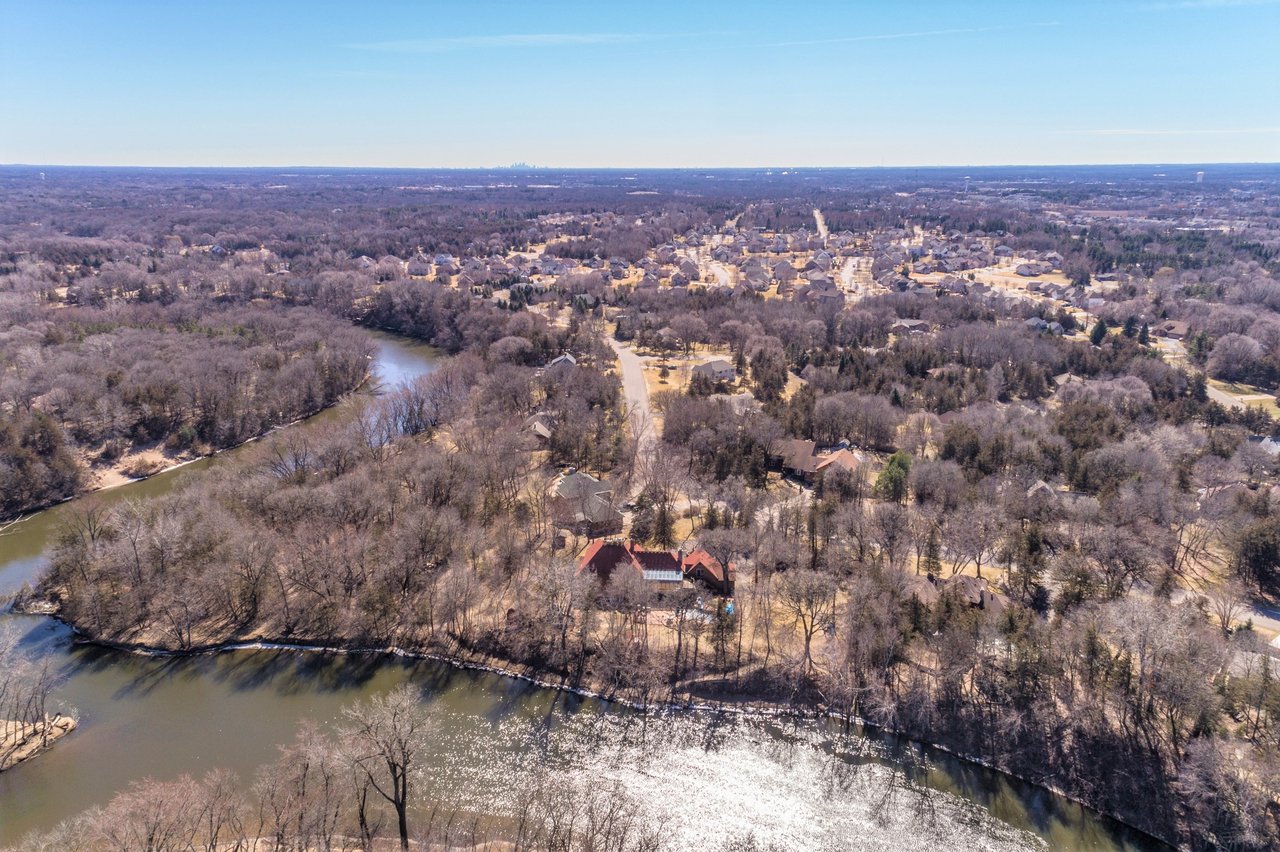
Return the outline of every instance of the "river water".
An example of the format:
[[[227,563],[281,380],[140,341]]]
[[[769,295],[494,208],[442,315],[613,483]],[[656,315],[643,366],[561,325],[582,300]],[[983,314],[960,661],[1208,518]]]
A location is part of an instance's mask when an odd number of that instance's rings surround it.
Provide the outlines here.
[[[555,778],[628,792],[651,824],[662,826],[676,848],[706,849],[748,833],[763,845],[786,849],[1145,849],[1159,846],[1058,796],[933,750],[815,723],[682,713],[650,715],[534,686],[528,682],[431,662],[371,656],[275,651],[249,651],[185,658],[147,658],[75,644],[70,630],[51,618],[9,614],[0,616],[0,627],[21,631],[25,652],[50,659],[62,677],[55,699],[81,719],[79,729],[48,752],[0,775],[0,847],[106,801],[133,781],[229,767],[247,781],[306,720],[332,721],[346,703],[408,682],[418,687],[444,720],[430,758],[429,792],[475,812],[502,814],[537,769]],[[31,517],[0,538],[0,593],[10,592],[37,575],[49,544],[70,503]],[[428,346],[377,333],[376,369],[384,386],[430,371],[436,356]],[[105,502],[159,496],[239,449],[94,496]]]

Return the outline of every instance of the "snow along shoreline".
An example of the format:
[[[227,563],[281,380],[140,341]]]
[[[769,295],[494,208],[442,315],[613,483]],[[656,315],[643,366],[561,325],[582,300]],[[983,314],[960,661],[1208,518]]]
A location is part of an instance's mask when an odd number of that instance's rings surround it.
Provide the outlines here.
[[[705,701],[666,701],[645,702],[607,695],[587,687],[542,679],[536,675],[446,654],[406,649],[399,646],[349,646],[313,644],[262,639],[237,642],[212,643],[187,649],[175,650],[133,643],[122,643],[94,638],[61,617],[53,606],[46,604],[14,606],[12,611],[24,614],[48,616],[67,626],[78,638],[79,643],[149,658],[175,658],[205,656],[234,652],[261,651],[309,652],[342,655],[379,655],[441,663],[461,670],[481,672],[525,682],[538,688],[558,691],[623,707],[643,713],[671,712],[724,714],[729,713],[744,719],[776,719],[781,718],[831,720],[855,724],[942,752],[958,760],[978,766],[1051,793],[1132,831],[1174,848],[1176,844],[1134,826],[1118,816],[1098,809],[1059,787],[1011,772],[983,758],[972,756],[945,745],[911,737],[895,729],[819,706],[805,707],[765,701],[760,704],[721,704]]]

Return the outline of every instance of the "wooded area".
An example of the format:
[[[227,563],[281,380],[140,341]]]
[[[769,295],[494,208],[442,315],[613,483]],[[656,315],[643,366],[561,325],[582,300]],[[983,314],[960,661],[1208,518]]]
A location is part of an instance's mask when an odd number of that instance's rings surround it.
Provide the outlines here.
[[[644,704],[692,700],[825,711],[937,743],[1063,792],[1164,840],[1262,850],[1275,845],[1280,796],[1280,690],[1266,607],[1280,595],[1280,496],[1271,406],[1223,405],[1213,379],[1274,387],[1280,362],[1272,200],[1223,189],[1215,201],[1256,225],[1192,239],[1160,219],[1171,216],[1167,186],[1134,183],[1122,202],[1106,180],[1009,190],[1010,196],[917,192],[849,180],[803,195],[762,179],[732,190],[707,188],[705,198],[638,199],[616,188],[575,186],[556,198],[502,189],[409,204],[399,189],[364,185],[272,196],[248,184],[163,186],[152,209],[76,210],[68,200],[136,198],[137,185],[92,180],[63,197],[14,194],[3,206],[5,328],[0,332],[0,511],[19,511],[76,492],[85,482],[81,462],[146,442],[226,447],[332,404],[366,374],[368,339],[352,323],[421,339],[450,354],[436,371],[375,398],[359,397],[339,417],[279,432],[175,494],[106,509],[87,498],[66,527],[35,596],[96,640],[186,651],[250,638],[353,647],[397,647],[526,670]],[[812,234],[791,234],[821,202],[830,231],[851,229],[848,257],[867,258],[877,289],[854,298],[787,298],[779,288],[682,286],[642,265],[667,250],[788,238],[818,260]],[[593,472],[607,482],[629,540],[683,555],[697,547],[736,573],[731,601],[698,584],[659,589],[639,571],[616,570],[604,584],[575,559],[588,541],[558,521],[553,485],[568,467]],[[368,790],[253,821],[223,778],[135,789],[90,818],[99,838],[151,799],[172,818],[198,800],[231,836],[332,837],[358,817]],[[955,281],[950,290],[909,267],[927,254],[937,260],[943,242],[1059,256],[1072,302]],[[653,394],[654,435],[641,434],[610,341],[656,365],[714,355],[734,367],[734,381],[674,383]],[[794,463],[797,441],[809,456],[850,452],[847,465],[822,474]],[[1073,224],[1045,212],[1126,209],[1116,218]],[[1182,352],[1160,336],[1163,322],[1186,323]],[[59,234],[35,234],[22,223],[40,210]],[[305,764],[321,773],[352,773],[323,754]],[[270,770],[276,780],[298,770],[301,751]],[[650,848],[633,833],[609,848]],[[569,816],[541,815],[539,832]],[[654,186],[680,185],[679,177],[654,176]]]

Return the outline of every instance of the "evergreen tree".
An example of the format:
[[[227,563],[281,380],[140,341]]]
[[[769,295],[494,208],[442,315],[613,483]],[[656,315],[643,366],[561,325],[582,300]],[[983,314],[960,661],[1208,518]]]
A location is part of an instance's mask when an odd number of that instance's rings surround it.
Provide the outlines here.
[[[669,506],[664,502],[657,507],[654,518],[652,537],[654,542],[659,546],[665,548],[673,547],[675,543],[675,524]]]
[[[937,577],[941,574],[940,544],[936,528],[930,530],[923,559],[923,566],[925,573]]]
[[[1108,326],[1105,319],[1099,317],[1090,334],[1090,342],[1095,346],[1100,346],[1107,334],[1108,330]]]
[[[908,477],[911,460],[910,455],[902,451],[897,451],[890,456],[886,465],[879,475],[875,484],[876,493],[882,499],[901,503],[906,500]]]
[[[1197,363],[1203,364],[1209,353],[1212,348],[1212,343],[1206,332],[1200,331],[1188,339],[1186,346],[1187,353],[1190,360]]]
[[[1189,385],[1189,392],[1192,399],[1200,404],[1208,401],[1207,386],[1207,382],[1204,374],[1196,372],[1192,374]]]

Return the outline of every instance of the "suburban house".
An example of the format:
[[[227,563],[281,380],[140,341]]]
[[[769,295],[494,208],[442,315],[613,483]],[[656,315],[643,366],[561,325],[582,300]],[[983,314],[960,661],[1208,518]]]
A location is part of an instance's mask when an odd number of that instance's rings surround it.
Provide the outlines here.
[[[1033,332],[1048,333],[1057,336],[1061,335],[1065,333],[1065,329],[1058,321],[1047,321],[1040,317],[1031,317],[1025,321],[1025,326]]]
[[[677,555],[685,578],[705,586],[715,593],[728,596],[733,593],[735,567],[733,563],[729,562],[727,574],[724,566],[707,552],[699,548],[686,555],[678,550]]]
[[[612,489],[595,477],[580,471],[573,471],[563,476],[552,486],[551,515],[556,525],[582,535],[601,536],[616,534],[621,531],[623,523],[623,513],[614,505]]]
[[[1280,456],[1280,442],[1270,436],[1258,435],[1249,435],[1247,438],[1248,441],[1255,444],[1272,456]]]
[[[1069,511],[1087,511],[1096,510],[1097,504],[1096,499],[1091,495],[1064,487],[1056,488],[1042,480],[1038,480],[1025,490],[1025,496],[1028,508],[1054,512]]]
[[[807,484],[813,484],[821,479],[826,473],[838,470],[855,473],[860,469],[864,461],[860,454],[847,448],[841,448],[820,453],[814,441],[799,439],[790,439],[780,443],[773,458],[780,462],[783,474],[799,478]]]
[[[716,359],[705,363],[696,365],[691,371],[694,376],[703,376],[714,382],[733,382],[736,378],[736,371],[734,365],[725,359]]]
[[[1172,340],[1183,340],[1189,333],[1189,327],[1186,322],[1178,321],[1168,321],[1160,325],[1157,329],[1157,335],[1164,338]]]
[[[536,413],[525,420],[523,425],[525,430],[541,441],[549,441],[551,437],[556,424],[554,416],[547,413]]]
[[[751,289],[757,291],[763,291],[768,289],[770,282],[770,273],[765,270],[764,267],[757,265],[744,265],[741,270],[743,278],[743,282]]]
[[[840,470],[850,474],[855,474],[862,468],[863,460],[860,455],[846,448],[842,448],[833,452],[820,455],[814,474],[815,479],[820,479],[828,472]]]
[[[932,609],[939,601],[944,593],[948,592],[961,602],[972,608],[1002,613],[1010,606],[1010,599],[1004,595],[991,592],[987,582],[974,576],[960,575],[944,580],[930,574],[926,576],[911,575],[906,578],[906,592],[924,607]]]
[[[576,366],[577,362],[575,357],[569,353],[563,353],[552,360],[545,366],[549,369],[563,365],[572,366]]]
[[[1055,489],[1040,478],[1026,490],[1025,495],[1028,499],[1047,498],[1056,502],[1057,497]]]
[[[774,458],[780,460],[781,469],[784,475],[791,475],[810,482],[816,473],[818,461],[817,447],[814,441],[799,439],[788,439],[780,443],[777,447]]]
[[[434,262],[437,277],[444,275],[452,276],[461,273],[461,268],[452,255],[443,254],[435,256]]]
[[[579,557],[578,572],[591,572],[603,582],[608,582],[614,570],[620,569],[636,571],[649,585],[659,591],[673,591],[682,587],[685,582],[698,582],[718,594],[728,595],[732,593],[734,578],[734,564],[729,562],[727,571],[721,563],[704,550],[697,549],[686,555],[683,551],[651,550],[643,548],[630,541],[597,540],[590,543]]]
[[[946,589],[972,608],[1001,613],[1007,609],[1010,602],[1006,596],[991,591],[986,581],[980,578],[966,575],[959,575],[949,579],[945,584]]]
[[[919,319],[899,319],[890,325],[889,332],[900,335],[905,334],[913,335],[927,333],[930,329],[928,321]]]

